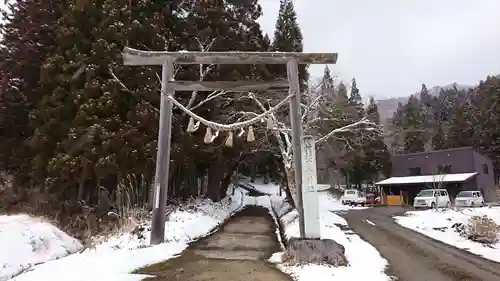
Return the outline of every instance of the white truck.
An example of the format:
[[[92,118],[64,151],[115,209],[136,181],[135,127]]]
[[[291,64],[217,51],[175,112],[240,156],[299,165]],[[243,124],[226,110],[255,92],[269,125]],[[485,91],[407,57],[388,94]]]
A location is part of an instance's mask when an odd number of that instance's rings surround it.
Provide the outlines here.
[[[344,191],[344,195],[341,198],[341,200],[342,204],[347,205],[355,206],[359,205],[364,206],[366,201],[366,199],[364,195],[359,191],[355,189],[348,189]]]

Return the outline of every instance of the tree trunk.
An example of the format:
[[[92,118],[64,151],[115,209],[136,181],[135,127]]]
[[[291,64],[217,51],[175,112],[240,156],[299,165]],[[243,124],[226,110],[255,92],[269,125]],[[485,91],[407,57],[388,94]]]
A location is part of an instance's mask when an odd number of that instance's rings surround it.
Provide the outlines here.
[[[188,180],[189,196],[193,198],[196,198],[198,195],[198,182],[197,169],[197,165],[193,163],[194,164],[189,165],[189,169],[187,174]]]
[[[175,195],[174,187],[176,175],[176,170],[178,165],[177,162],[175,162],[171,164],[169,168],[168,187],[167,193],[168,197],[167,201],[172,199]]]
[[[293,169],[294,168],[288,167],[290,168],[285,168],[286,178],[287,182],[287,186],[286,191],[287,197],[294,208],[298,205],[298,191],[297,186],[295,180],[295,173]]]
[[[209,197],[215,202],[219,202],[221,199],[221,182],[223,178],[224,172],[224,166],[220,161],[216,161],[216,163],[209,168],[208,180],[207,191]]]
[[[85,186],[85,177],[82,173],[78,182],[78,191],[77,200],[79,201],[83,200],[84,196]]]
[[[203,173],[200,174],[200,179],[199,194],[197,195],[201,196],[205,196],[206,192],[206,174],[204,170]]]
[[[254,183],[256,178],[256,170],[255,157],[253,157],[253,158],[249,165],[250,171],[251,182]]]
[[[231,179],[233,175],[237,169],[239,165],[240,158],[232,165],[227,173],[221,183],[221,193],[224,197],[226,195],[228,190],[229,184],[231,184]]]

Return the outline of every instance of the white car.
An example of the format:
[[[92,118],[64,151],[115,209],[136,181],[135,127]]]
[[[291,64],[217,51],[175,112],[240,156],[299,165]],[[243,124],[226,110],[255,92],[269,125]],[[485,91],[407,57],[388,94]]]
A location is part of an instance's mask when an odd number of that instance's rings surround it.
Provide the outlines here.
[[[364,206],[366,201],[365,195],[364,197],[361,192],[355,189],[349,189],[344,191],[344,195],[341,198],[341,200],[342,204],[347,205],[359,205]]]
[[[460,191],[455,199],[455,206],[460,207],[468,207],[481,206],[485,206],[484,198],[483,197],[480,191]]]
[[[425,189],[420,191],[414,199],[413,207],[418,208],[425,208],[446,207],[450,207],[451,203],[448,193],[446,189]]]

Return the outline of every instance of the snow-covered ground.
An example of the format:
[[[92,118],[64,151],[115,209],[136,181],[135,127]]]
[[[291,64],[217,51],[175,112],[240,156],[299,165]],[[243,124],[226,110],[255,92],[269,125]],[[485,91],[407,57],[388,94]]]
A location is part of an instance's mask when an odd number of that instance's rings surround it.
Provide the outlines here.
[[[83,248],[82,244],[77,240],[71,237],[50,223],[39,218],[32,217],[28,215],[13,215],[9,216],[0,216],[0,281],[4,281],[34,265],[66,256],[73,253],[77,252]]]
[[[396,222],[401,225],[408,228],[440,241],[468,251],[474,254],[479,255],[500,263],[500,243],[493,245],[486,246],[477,242],[474,242],[459,235],[452,227],[453,224],[460,223],[466,225],[472,216],[487,216],[500,226],[500,207],[482,207],[480,208],[450,209],[415,211],[408,211],[405,216],[395,217]]]
[[[247,198],[241,192],[237,190],[234,195],[218,203],[214,203],[209,200],[198,200],[171,213],[165,227],[165,243],[148,248],[150,233],[149,225],[144,225],[144,231],[140,235],[129,233],[110,238],[90,249],[55,260],[46,259],[44,263],[33,267],[25,272],[11,279],[12,281],[53,280],[80,281],[102,280],[115,281],[142,280],[145,276],[130,274],[133,270],[174,257],[183,251],[189,243],[200,237],[208,234],[216,228],[244,205],[249,203]],[[17,239],[13,237],[10,241],[1,240],[0,257],[8,255],[7,258],[15,257],[16,252],[4,248],[3,244],[11,243]],[[30,259],[26,257],[10,259],[8,263],[14,266],[28,268]],[[8,280],[11,273],[1,269],[0,280]],[[22,244],[29,242],[18,241],[16,247],[27,247]],[[23,233],[21,227],[14,231]],[[48,240],[47,243],[57,243],[57,241]]]
[[[100,280],[117,281],[140,280],[147,276],[129,273],[136,269],[177,256],[193,241],[212,232],[233,214],[245,206],[254,205],[266,207],[276,219],[288,210],[284,201],[285,194],[279,195],[279,187],[275,184],[266,184],[257,180],[255,188],[268,195],[259,197],[247,196],[248,191],[240,188],[235,189],[234,194],[219,203],[214,203],[209,200],[197,200],[171,213],[166,224],[165,243],[149,248],[150,225],[144,224],[139,236],[137,233],[127,233],[107,238],[93,248],[81,251],[82,245],[53,226],[37,219],[24,216],[0,216],[0,223],[11,221],[9,236],[4,236],[0,231],[0,257],[5,264],[0,271],[0,281],[8,280],[15,281],[50,280],[83,281]],[[363,280],[369,278],[373,280],[391,280],[384,272],[387,263],[373,247],[358,236],[345,234],[336,224],[345,225],[345,220],[330,211],[335,210],[348,210],[352,207],[344,206],[324,192],[320,192],[320,213],[322,237],[333,239],[345,247],[345,255],[350,265],[336,268],[319,265],[312,265],[288,267],[281,264],[276,265],[283,271],[290,274],[298,281],[310,280],[314,278],[329,280]],[[287,238],[298,236],[298,223],[295,210],[281,218]],[[38,223],[43,224],[46,230],[40,231],[34,226]],[[32,247],[33,241],[38,241],[45,246]],[[10,277],[24,270],[25,272],[11,279]],[[33,222],[21,219],[22,217],[28,218]],[[18,256],[11,253],[24,253]],[[25,236],[31,238],[21,240]],[[233,193],[231,188],[228,193]],[[9,243],[13,245],[5,247]]]
[[[250,178],[245,177],[241,177],[240,179],[240,183],[244,184],[248,184],[252,186],[257,190],[263,193],[270,195],[275,195],[279,196],[280,192],[280,186],[276,183],[274,182],[264,183],[264,180],[262,178],[258,178],[252,183],[250,179]],[[283,197],[285,192],[283,189],[282,192]]]
[[[332,212],[333,211],[353,209],[353,207],[345,206],[335,199],[328,192],[318,192],[319,198],[321,239],[332,239],[345,247],[345,256],[349,264],[341,267],[332,267],[324,265],[287,266],[279,263],[280,259],[280,253],[275,254],[271,259],[272,262],[277,263],[279,268],[283,271],[291,275],[296,281],[321,280],[337,281],[352,280],[370,280],[374,281],[391,280],[391,278],[385,274],[385,270],[388,263],[373,246],[363,240],[357,234],[347,234],[337,225],[347,225],[347,222],[340,216]],[[285,235],[288,239],[292,237],[299,237],[299,228],[297,212],[295,210],[280,218],[285,228]]]
[[[218,203],[214,203],[209,200],[197,200],[171,213],[165,227],[165,243],[152,247],[148,247],[150,235],[150,224],[141,225],[145,228],[140,234],[126,233],[106,238],[103,242],[90,249],[77,253],[83,248],[80,243],[55,227],[36,218],[31,218],[29,222],[26,215],[10,216],[0,216],[0,258],[3,266],[0,270],[0,281],[10,280],[15,281],[50,280],[85,281],[106,279],[119,281],[140,280],[147,276],[129,273],[136,269],[166,260],[179,254],[187,247],[189,243],[209,234],[233,214],[245,206],[254,205],[271,208],[271,197],[279,203],[278,196],[249,197],[245,195],[246,191],[241,189],[236,189],[233,195]],[[9,232],[4,231],[4,226],[8,221]],[[39,241],[44,241],[44,247],[38,247]],[[11,279],[13,275],[19,274],[22,270],[23,273]],[[35,250],[32,245],[37,246]],[[23,253],[14,255],[12,253]]]

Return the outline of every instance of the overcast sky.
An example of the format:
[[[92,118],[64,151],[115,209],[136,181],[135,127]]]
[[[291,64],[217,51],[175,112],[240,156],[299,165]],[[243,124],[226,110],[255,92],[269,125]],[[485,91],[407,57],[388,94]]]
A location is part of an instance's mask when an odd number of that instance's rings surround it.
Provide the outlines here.
[[[358,86],[364,97],[373,95],[377,98],[397,96],[405,96],[420,90],[421,83],[426,83],[428,87],[453,83],[474,85],[489,74],[500,74],[500,0],[324,0],[294,0],[295,7],[304,38],[305,52],[336,52],[340,55],[337,64],[330,67],[331,71],[338,74],[342,79],[356,78]],[[259,0],[265,14],[260,21],[263,28],[272,38],[279,6],[279,0]],[[315,76],[321,76],[324,66],[312,66],[309,71]]]

